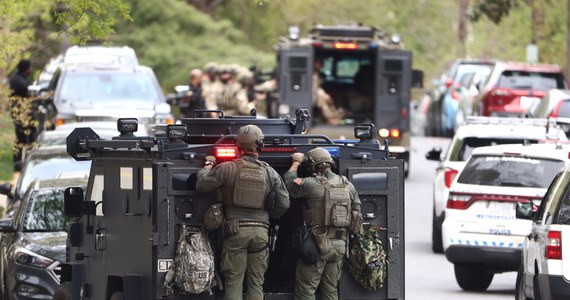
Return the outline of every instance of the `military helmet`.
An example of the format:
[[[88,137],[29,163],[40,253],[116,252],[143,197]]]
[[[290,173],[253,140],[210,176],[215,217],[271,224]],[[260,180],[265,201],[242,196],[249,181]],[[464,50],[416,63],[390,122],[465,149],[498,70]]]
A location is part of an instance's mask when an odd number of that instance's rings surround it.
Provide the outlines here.
[[[319,147],[317,147],[307,152],[307,157],[308,159],[311,163],[313,167],[326,162],[331,164],[331,166],[334,162],[329,152],[323,148]]]
[[[214,62],[208,62],[203,68],[206,73],[213,74],[218,72],[219,67],[218,63]]]
[[[261,152],[263,145],[263,141],[264,135],[260,128],[254,125],[247,125],[240,128],[237,133],[237,137],[236,142],[238,147],[244,150],[255,152]]]

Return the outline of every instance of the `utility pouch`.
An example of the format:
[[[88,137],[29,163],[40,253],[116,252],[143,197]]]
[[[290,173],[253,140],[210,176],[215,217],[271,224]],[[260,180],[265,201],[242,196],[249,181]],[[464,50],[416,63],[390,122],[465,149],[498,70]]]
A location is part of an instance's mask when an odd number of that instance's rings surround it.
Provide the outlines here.
[[[351,221],[348,229],[350,233],[351,234],[355,234],[361,231],[363,223],[363,216],[361,212],[356,211],[352,211],[351,214]]]
[[[321,254],[322,255],[326,255],[330,252],[331,248],[331,243],[329,239],[328,234],[326,227],[322,226],[315,226],[312,231],[314,237],[317,245]]]
[[[276,194],[275,191],[271,190],[267,195],[265,199],[264,205],[264,209],[269,212],[272,211],[275,205],[275,198]]]
[[[223,214],[222,203],[215,203],[210,206],[206,212],[204,216],[203,224],[205,229],[209,231],[215,230],[219,228],[222,224],[224,220]]]
[[[330,219],[333,226],[338,227],[346,227],[350,225],[351,217],[350,210],[350,206],[348,202],[338,202],[333,204],[331,211],[331,219]]]
[[[239,231],[239,220],[238,218],[234,218],[232,219],[226,220],[223,224],[223,233],[224,237],[227,237],[231,235],[237,234]]]
[[[318,260],[320,256],[319,249],[315,241],[315,239],[312,233],[306,225],[305,222],[293,231],[291,238],[292,247],[300,256],[304,263],[309,264],[315,264]]]

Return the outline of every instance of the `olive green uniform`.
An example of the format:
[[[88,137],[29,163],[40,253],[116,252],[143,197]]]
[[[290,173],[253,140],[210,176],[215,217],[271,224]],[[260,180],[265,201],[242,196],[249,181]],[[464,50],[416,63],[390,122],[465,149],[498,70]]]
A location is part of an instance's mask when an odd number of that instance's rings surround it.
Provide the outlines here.
[[[338,299],[338,293],[337,289],[341,274],[342,264],[342,258],[346,253],[348,237],[348,233],[346,229],[340,230],[330,230],[335,228],[329,228],[328,233],[332,250],[328,253],[321,256],[319,260],[313,265],[309,265],[299,259],[297,263],[296,270],[295,299],[315,299],[315,293],[320,283],[321,295],[321,299],[328,300]],[[299,178],[296,171],[290,170],[284,174],[284,179],[287,187],[292,198],[302,198],[306,200],[309,208],[321,208],[324,204],[325,186],[315,177]],[[347,186],[350,194],[352,210],[360,211],[360,200],[354,186],[349,182]],[[323,175],[328,179],[340,177],[328,168]]]
[[[236,206],[231,198],[236,185],[236,179],[239,174],[238,161],[243,160],[252,163],[263,164],[253,156],[245,155],[232,161],[222,163],[209,170],[204,168],[197,173],[196,191],[201,192],[220,191],[226,220],[239,219],[239,232],[228,236],[224,239],[220,266],[220,272],[224,275],[225,287],[224,300],[242,299],[243,284],[244,276],[246,280],[246,299],[264,299],[263,289],[264,275],[267,269],[269,253],[267,246],[269,238],[268,236],[269,218],[280,218],[289,207],[289,195],[282,179],[274,169],[267,165],[265,181],[276,194],[274,208],[269,212],[263,209],[256,209]]]

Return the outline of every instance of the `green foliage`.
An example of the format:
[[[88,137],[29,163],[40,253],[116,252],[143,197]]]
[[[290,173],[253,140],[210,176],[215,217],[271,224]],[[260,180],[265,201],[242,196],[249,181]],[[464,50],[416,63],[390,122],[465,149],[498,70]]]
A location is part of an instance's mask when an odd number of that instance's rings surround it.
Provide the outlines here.
[[[238,30],[227,20],[216,21],[209,16],[197,10],[183,1],[175,0],[129,0],[124,1],[130,5],[133,22],[119,24],[117,28],[118,34],[113,37],[113,43],[129,45],[134,48],[142,63],[153,68],[164,90],[171,91],[176,84],[185,84],[188,80],[188,72],[195,67],[201,67],[210,61],[216,61],[220,63],[235,63],[245,66],[259,64],[267,68],[273,67],[275,59],[273,52],[257,50],[249,45],[244,34]]]
[[[471,20],[475,22],[480,20],[482,16],[486,16],[490,20],[496,24],[499,24],[504,18],[508,16],[511,10],[517,7],[522,4],[529,4],[531,0],[474,0],[474,3],[470,6],[472,6],[471,15]]]

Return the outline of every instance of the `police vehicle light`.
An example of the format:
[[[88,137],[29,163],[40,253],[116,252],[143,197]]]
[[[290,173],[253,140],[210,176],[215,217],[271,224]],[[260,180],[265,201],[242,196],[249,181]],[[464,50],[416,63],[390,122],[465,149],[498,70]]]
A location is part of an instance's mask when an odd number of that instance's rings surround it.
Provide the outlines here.
[[[394,33],[394,35],[393,33],[390,39],[392,43],[397,44],[401,43],[401,37],[398,33]]]
[[[215,147],[214,150],[214,156],[218,159],[232,159],[237,157],[238,155],[238,151],[237,147],[233,146],[228,146],[226,147]]]
[[[315,41],[314,43],[313,41],[313,46],[315,47],[319,47],[319,48],[323,46],[323,43],[320,41]]]
[[[288,29],[288,36],[290,40],[298,40],[300,36],[300,28],[297,26],[289,26]]]
[[[282,153],[287,152],[292,153],[297,152],[297,147],[264,147],[263,150],[264,153],[270,152],[277,153]]]
[[[324,149],[328,151],[331,156],[335,158],[339,156],[339,149],[335,147],[323,147]]]
[[[135,134],[132,134],[138,130],[138,120],[135,118],[119,118],[117,121],[117,128],[118,130],[121,134],[121,136],[132,136]]]
[[[384,128],[383,128],[379,130],[379,133],[380,137],[385,138],[389,136],[390,135],[390,131],[388,129]]]
[[[394,138],[399,138],[400,136],[400,131],[397,129],[393,129],[390,131],[390,135]]]
[[[358,44],[354,42],[334,42],[333,47],[336,49],[349,49],[351,50],[358,49]]]
[[[367,126],[363,125],[356,125],[354,129],[354,134],[356,138],[361,139],[369,139],[373,138],[372,126],[368,125]]]
[[[182,139],[187,136],[186,135],[187,132],[186,125],[178,124],[174,125],[168,125],[166,131],[167,137],[170,139]]]
[[[561,239],[561,232],[559,231],[548,231],[547,236],[547,240],[545,244],[545,258],[550,259],[562,259],[561,244],[562,246]]]

